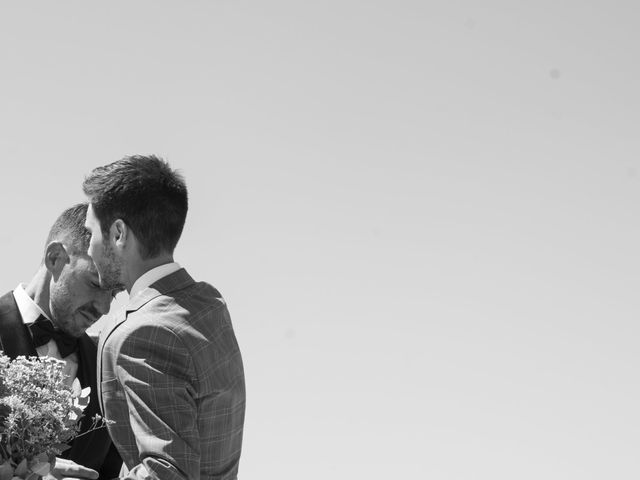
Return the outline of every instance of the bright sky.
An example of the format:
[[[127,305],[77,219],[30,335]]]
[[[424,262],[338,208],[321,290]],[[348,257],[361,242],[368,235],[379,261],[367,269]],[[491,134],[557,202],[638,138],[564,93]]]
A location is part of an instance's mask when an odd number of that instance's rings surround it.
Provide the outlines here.
[[[240,478],[319,479],[331,478],[532,479],[637,478],[640,474],[639,312],[640,246],[640,34],[637,2],[379,1],[375,0],[154,2],[13,2],[0,9],[0,150],[3,215],[0,243],[4,258],[0,286],[6,292],[36,272],[48,228],[61,210],[82,199],[81,182],[90,169],[130,154],[158,153],[184,173],[190,191],[191,211],[175,258],[197,278],[214,284],[227,299],[246,364],[248,403]]]

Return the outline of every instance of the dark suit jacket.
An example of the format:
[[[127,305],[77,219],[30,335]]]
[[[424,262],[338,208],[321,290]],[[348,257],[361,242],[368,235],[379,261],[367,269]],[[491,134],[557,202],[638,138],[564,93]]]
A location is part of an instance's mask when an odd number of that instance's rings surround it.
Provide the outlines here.
[[[106,428],[100,428],[84,435],[76,441],[71,443],[71,448],[63,453],[62,457],[70,459],[80,464],[98,471],[101,479],[110,479],[118,476],[121,467],[122,461],[110,438]],[[24,324],[12,292],[10,292],[0,297],[0,349],[12,359],[20,355],[31,356],[37,356],[36,349],[32,342],[30,333]],[[82,387],[91,387],[90,401],[84,411],[84,416],[81,421],[80,433],[85,432],[90,426],[94,415],[100,413],[96,380],[96,368],[97,348],[93,340],[86,334],[80,338],[78,354],[79,366],[77,375]]]

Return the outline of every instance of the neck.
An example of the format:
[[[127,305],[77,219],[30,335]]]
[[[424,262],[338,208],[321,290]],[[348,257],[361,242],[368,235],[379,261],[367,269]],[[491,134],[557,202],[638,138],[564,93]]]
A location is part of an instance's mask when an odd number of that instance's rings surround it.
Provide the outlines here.
[[[49,318],[52,318],[49,304],[50,296],[50,291],[49,287],[51,279],[51,273],[43,266],[41,266],[30,282],[26,285],[25,290],[27,294],[42,310]]]
[[[128,269],[126,282],[125,284],[127,292],[130,292],[134,284],[142,275],[156,267],[170,263],[174,261],[172,254],[164,254],[148,259],[138,259],[130,264]]]

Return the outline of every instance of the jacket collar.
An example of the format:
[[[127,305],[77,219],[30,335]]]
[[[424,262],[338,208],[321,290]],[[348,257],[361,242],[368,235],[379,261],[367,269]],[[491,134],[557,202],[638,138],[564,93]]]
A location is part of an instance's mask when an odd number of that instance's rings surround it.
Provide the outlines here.
[[[150,301],[159,296],[167,294],[173,291],[179,290],[195,283],[195,280],[188,274],[184,268],[182,268],[158,280],[148,287],[137,293],[134,297],[130,299],[126,309],[127,315],[139,309]]]

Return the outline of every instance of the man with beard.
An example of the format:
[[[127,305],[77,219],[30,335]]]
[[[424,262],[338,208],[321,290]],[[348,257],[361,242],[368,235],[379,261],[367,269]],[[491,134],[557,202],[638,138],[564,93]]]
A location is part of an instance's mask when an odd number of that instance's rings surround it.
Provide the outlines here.
[[[87,387],[91,388],[90,400],[82,416],[80,434],[91,428],[93,417],[100,412],[97,395],[96,372],[97,348],[95,342],[86,334],[86,330],[102,316],[108,313],[115,290],[100,288],[98,274],[91,258],[87,254],[90,236],[84,225],[88,204],[79,204],[64,211],[55,222],[49,232],[41,265],[29,283],[19,285],[12,291],[0,297],[0,349],[12,359],[18,356],[49,356],[65,361],[64,370],[69,385],[78,390]],[[59,476],[80,478],[112,478],[118,475],[122,462],[104,427],[90,431],[72,443],[71,448],[63,453],[64,459],[58,459],[53,473]]]
[[[111,325],[104,328],[100,336],[98,373],[101,387],[100,398],[105,417],[115,422],[107,426],[128,470],[127,478],[192,479],[203,478],[236,480],[241,449],[245,406],[245,387],[242,361],[226,304],[218,291],[206,282],[197,282],[173,260],[173,253],[183,229],[188,207],[186,186],[183,179],[164,161],[154,156],[132,156],[93,170],[84,182],[83,188],[90,201],[86,224],[92,235],[89,252],[96,265],[103,288],[113,288],[123,284],[130,296],[126,312]]]

